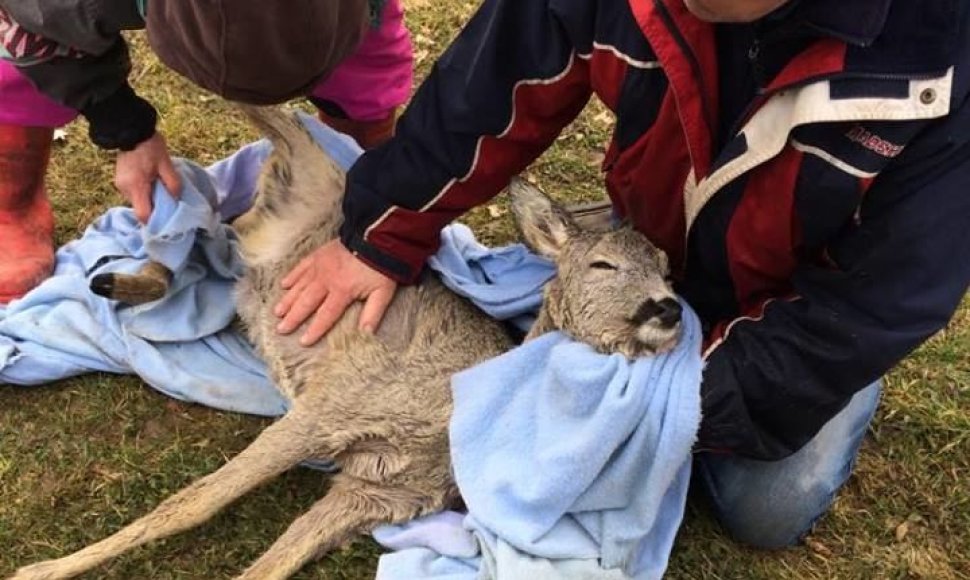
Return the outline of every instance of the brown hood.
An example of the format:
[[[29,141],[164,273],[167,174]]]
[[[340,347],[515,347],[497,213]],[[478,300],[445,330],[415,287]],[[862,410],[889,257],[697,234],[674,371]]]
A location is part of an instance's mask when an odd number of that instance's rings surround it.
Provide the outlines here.
[[[368,0],[149,0],[146,20],[149,43],[163,63],[202,87],[230,100],[261,105],[274,104],[307,94],[316,83],[327,76],[340,62],[354,52],[362,39],[369,21]]]

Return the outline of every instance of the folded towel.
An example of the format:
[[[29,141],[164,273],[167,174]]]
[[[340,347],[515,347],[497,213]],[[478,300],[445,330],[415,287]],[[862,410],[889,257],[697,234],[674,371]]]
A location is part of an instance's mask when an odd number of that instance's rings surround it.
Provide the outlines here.
[[[470,229],[462,224],[455,224],[442,230],[440,250],[428,260],[429,267],[438,272],[444,284],[453,291],[474,301],[478,307],[495,319],[511,321],[520,331],[527,332],[533,322],[542,300],[542,289],[545,283],[555,275],[555,267],[551,262],[534,254],[521,244],[514,244],[500,248],[489,248],[478,243]]]

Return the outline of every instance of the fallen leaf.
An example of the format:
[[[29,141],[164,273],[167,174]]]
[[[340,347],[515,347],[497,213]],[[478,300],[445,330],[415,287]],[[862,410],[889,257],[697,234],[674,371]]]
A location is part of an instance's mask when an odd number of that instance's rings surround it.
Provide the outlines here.
[[[894,533],[896,542],[902,542],[908,534],[910,526],[908,521],[904,521],[896,527]]]
[[[505,214],[506,210],[499,206],[494,204],[487,206],[487,210],[491,218],[497,218]]]
[[[827,558],[832,556],[832,552],[829,548],[819,541],[812,537],[806,537],[805,542],[806,546],[814,553]]]
[[[104,466],[98,465],[94,465],[91,470],[95,474],[99,476],[105,480],[113,482],[118,480],[123,477],[123,473],[115,471],[110,470]]]
[[[612,113],[608,110],[604,110],[593,118],[593,120],[601,124],[606,125],[612,125],[615,119]]]

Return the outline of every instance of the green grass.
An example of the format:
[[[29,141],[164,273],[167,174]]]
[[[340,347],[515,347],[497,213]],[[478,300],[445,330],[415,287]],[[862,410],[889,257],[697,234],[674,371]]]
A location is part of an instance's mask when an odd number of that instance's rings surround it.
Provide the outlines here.
[[[903,362],[888,378],[884,400],[851,481],[805,545],[772,554],[738,547],[722,535],[701,502],[692,502],[670,565],[670,578],[857,579],[969,579],[970,571],[970,303],[965,303],[949,328]],[[117,530],[193,479],[211,471],[240,450],[268,423],[264,420],[172,402],[130,377],[92,375],[37,388],[0,387],[0,577],[38,559],[61,556]],[[222,578],[239,572],[269,545],[326,487],[325,479],[313,471],[297,469],[247,497],[199,529],[135,551],[88,575],[92,578]],[[136,35],[135,85],[160,108],[163,128],[174,153],[207,163],[224,156],[256,136],[237,113],[170,74],[145,52],[142,37]],[[113,158],[86,143],[86,126],[78,122],[68,127],[68,139],[56,147],[48,184],[57,210],[59,242],[74,238],[101,212],[120,201],[111,184]],[[543,187],[566,200],[588,200],[603,196],[598,166],[610,127],[610,116],[595,102],[529,171]],[[409,24],[415,37],[420,77],[473,9],[473,2],[410,0]],[[367,539],[307,567],[297,578],[352,579],[372,577],[379,549]],[[506,205],[500,200],[473,213],[468,220],[489,243],[507,242],[512,232]]]

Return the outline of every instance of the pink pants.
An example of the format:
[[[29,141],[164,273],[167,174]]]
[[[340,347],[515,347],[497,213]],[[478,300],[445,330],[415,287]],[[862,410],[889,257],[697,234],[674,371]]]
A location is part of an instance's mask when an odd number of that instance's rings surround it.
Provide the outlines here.
[[[389,0],[385,8],[381,26],[370,31],[356,53],[343,62],[330,77],[313,89],[313,96],[334,102],[353,120],[368,121],[386,118],[391,110],[406,102],[413,83],[412,48],[409,35],[403,20],[403,11],[399,0]],[[58,104],[36,90],[30,82],[10,63],[0,59],[0,124],[27,126],[57,127],[67,124],[77,116],[77,112]]]

